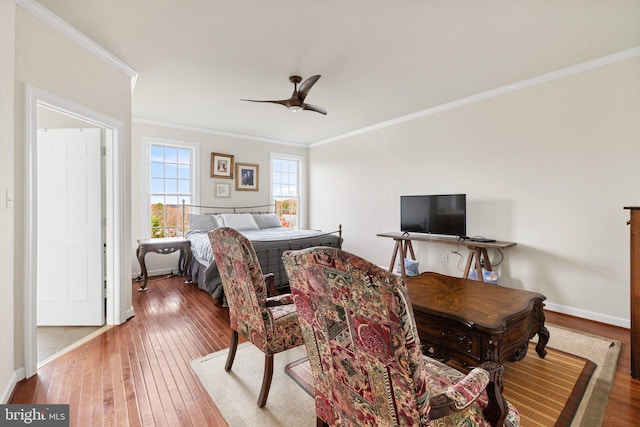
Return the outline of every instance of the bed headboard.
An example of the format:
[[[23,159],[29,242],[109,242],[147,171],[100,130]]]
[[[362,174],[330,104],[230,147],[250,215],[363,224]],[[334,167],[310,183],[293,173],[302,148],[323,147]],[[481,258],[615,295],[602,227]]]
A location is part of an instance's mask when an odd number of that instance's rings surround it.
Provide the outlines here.
[[[182,201],[182,235],[185,236],[186,215],[190,213],[196,213],[190,210],[194,208],[199,210],[198,214],[215,215],[233,213],[244,213],[267,214],[276,212],[275,204],[270,204],[246,206],[210,206],[202,205],[186,204],[184,199]]]

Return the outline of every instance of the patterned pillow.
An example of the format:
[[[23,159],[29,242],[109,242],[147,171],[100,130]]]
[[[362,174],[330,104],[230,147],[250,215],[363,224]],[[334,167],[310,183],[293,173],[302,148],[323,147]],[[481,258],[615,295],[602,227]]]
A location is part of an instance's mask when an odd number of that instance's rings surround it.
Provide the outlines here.
[[[251,213],[244,213],[242,214],[221,214],[220,217],[222,217],[225,226],[233,228],[239,231],[254,230],[258,230],[259,228],[254,219]]]
[[[260,229],[271,228],[275,228],[282,227],[279,217],[275,214],[253,214],[253,217]]]

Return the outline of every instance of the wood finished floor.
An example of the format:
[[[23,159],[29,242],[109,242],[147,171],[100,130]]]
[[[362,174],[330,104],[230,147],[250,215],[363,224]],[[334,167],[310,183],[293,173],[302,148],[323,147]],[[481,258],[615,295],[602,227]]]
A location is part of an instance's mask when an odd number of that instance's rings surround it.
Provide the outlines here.
[[[113,328],[91,341],[40,368],[37,375],[18,384],[9,403],[70,403],[71,426],[78,426],[227,426],[219,412],[191,370],[189,364],[191,360],[228,347],[229,341],[228,310],[218,307],[210,296],[192,285],[186,285],[180,277],[167,278],[150,278],[148,292],[139,293],[134,282],[133,303],[136,316],[124,324]],[[640,418],[640,381],[630,378],[629,330],[550,312],[546,312],[546,322],[620,340],[623,347],[603,426],[635,426]]]

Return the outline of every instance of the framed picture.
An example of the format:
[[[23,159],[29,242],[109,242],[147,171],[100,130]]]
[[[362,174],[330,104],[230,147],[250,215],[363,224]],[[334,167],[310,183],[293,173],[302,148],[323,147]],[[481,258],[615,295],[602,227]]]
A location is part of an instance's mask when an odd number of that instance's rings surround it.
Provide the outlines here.
[[[211,153],[211,177],[232,179],[234,171],[234,156],[232,155],[217,153]]]
[[[236,184],[235,189],[239,191],[258,191],[259,166],[258,164],[254,164],[236,163]]]
[[[215,186],[215,197],[218,198],[229,198],[230,196],[230,184],[226,183],[216,183]]]

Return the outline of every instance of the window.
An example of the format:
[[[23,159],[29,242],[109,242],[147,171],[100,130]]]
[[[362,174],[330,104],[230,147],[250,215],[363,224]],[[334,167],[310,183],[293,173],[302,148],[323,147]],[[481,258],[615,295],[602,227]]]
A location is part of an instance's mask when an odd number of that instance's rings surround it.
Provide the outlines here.
[[[301,211],[302,203],[302,172],[303,158],[294,156],[272,154],[271,159],[272,181],[272,186],[271,191],[276,213],[279,217],[282,224],[288,228],[303,228]]]
[[[148,229],[152,238],[183,236],[182,201],[186,204],[195,204],[195,171],[194,163],[196,147],[177,143],[165,143],[156,140],[148,142],[148,162],[149,180]]]

